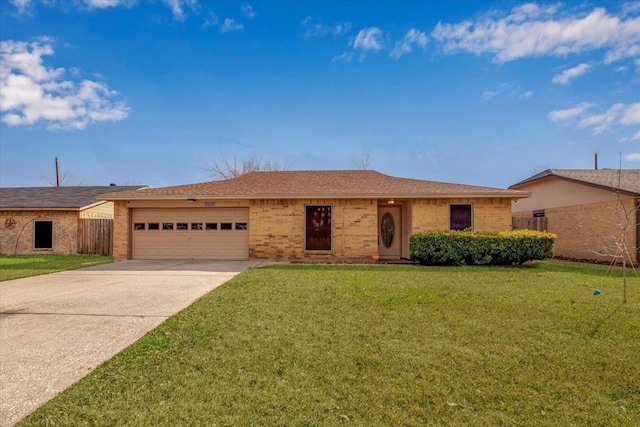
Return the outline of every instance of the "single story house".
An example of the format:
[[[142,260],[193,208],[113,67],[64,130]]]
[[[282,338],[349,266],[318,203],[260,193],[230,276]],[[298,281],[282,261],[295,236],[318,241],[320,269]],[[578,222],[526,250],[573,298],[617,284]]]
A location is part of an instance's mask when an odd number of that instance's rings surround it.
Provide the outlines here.
[[[225,180],[137,191],[115,192],[99,196],[100,200],[113,202],[115,207],[114,254],[115,259],[218,259],[323,260],[327,261],[370,260],[374,253],[385,259],[407,258],[409,234],[420,231],[444,229],[471,229],[481,231],[511,230],[511,201],[530,196],[528,192],[393,177],[371,170],[346,171],[299,171],[253,172]]]
[[[109,192],[138,190],[147,186],[64,186],[60,187],[38,187],[0,188],[0,254],[18,255],[37,254],[77,254],[79,247],[79,228],[81,219],[112,219],[114,211],[112,202],[96,200],[97,195]]]
[[[555,250],[556,256],[570,259],[602,262],[623,261],[620,257],[623,253],[629,254],[631,259],[640,262],[640,253],[638,248],[640,240],[640,169],[595,169],[591,170],[575,169],[548,169],[513,185],[509,189],[531,192],[531,197],[513,203],[514,218],[529,217],[546,217],[547,230],[557,235]]]

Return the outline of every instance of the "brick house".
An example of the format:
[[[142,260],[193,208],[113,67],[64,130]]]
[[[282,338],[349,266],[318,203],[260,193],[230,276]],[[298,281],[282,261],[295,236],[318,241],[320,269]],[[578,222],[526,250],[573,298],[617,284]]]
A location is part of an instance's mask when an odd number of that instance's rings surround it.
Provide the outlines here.
[[[119,259],[260,259],[283,260],[369,260],[376,252],[382,259],[399,259],[408,257],[408,237],[413,232],[438,229],[471,229],[481,231],[507,230],[511,228],[511,201],[529,196],[528,192],[393,177],[373,171],[309,171],[253,172],[232,179],[195,184],[106,194],[98,198],[115,203],[114,258]]]
[[[556,256],[572,259],[602,262],[621,261],[618,246],[624,246],[633,259],[640,262],[640,253],[638,249],[640,238],[640,169],[596,169],[590,170],[562,169],[549,169],[517,183],[509,188],[531,192],[531,197],[512,204],[514,217],[546,217],[547,230],[557,235],[555,250]]]
[[[42,254],[78,254],[78,240],[79,220],[84,219],[113,219],[113,202],[96,200],[97,196],[104,193],[122,190],[127,191],[147,187],[139,186],[64,186],[62,187],[40,187],[0,188],[0,254],[19,255]]]

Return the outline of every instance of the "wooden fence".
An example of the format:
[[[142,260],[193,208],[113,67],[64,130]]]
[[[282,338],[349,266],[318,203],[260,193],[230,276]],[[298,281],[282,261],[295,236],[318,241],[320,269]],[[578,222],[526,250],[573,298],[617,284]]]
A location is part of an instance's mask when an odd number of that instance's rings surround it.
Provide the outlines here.
[[[547,231],[547,217],[512,217],[512,229],[515,230],[522,229],[526,229],[538,231]]]
[[[78,226],[78,254],[97,254],[112,255],[113,251],[113,231],[114,227],[113,219],[79,219]]]

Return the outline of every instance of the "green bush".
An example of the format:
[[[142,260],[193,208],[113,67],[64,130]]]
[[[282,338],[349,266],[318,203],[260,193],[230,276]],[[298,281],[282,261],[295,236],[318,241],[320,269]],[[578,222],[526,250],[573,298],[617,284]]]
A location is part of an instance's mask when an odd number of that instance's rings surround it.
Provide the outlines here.
[[[556,236],[550,233],[527,230],[522,230],[490,233],[486,232],[452,231],[433,231],[411,234],[409,245],[409,254],[411,258],[425,265],[461,265],[465,264],[474,265],[519,265],[527,261],[540,260],[553,257],[553,248]]]

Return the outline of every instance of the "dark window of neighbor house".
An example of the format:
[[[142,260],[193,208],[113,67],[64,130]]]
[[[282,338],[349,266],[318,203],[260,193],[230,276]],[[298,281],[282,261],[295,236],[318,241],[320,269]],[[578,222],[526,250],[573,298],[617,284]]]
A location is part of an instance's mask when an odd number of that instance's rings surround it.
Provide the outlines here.
[[[53,249],[53,221],[34,221],[34,249]]]
[[[450,205],[450,230],[463,230],[472,228],[472,209],[471,205],[468,204],[464,205]]]
[[[533,213],[533,217],[545,217],[545,211],[543,210],[534,210]]]
[[[305,214],[306,218],[306,230],[305,249],[309,251],[331,251],[332,232],[331,219],[331,206],[327,205],[314,205],[312,206],[306,206]]]

